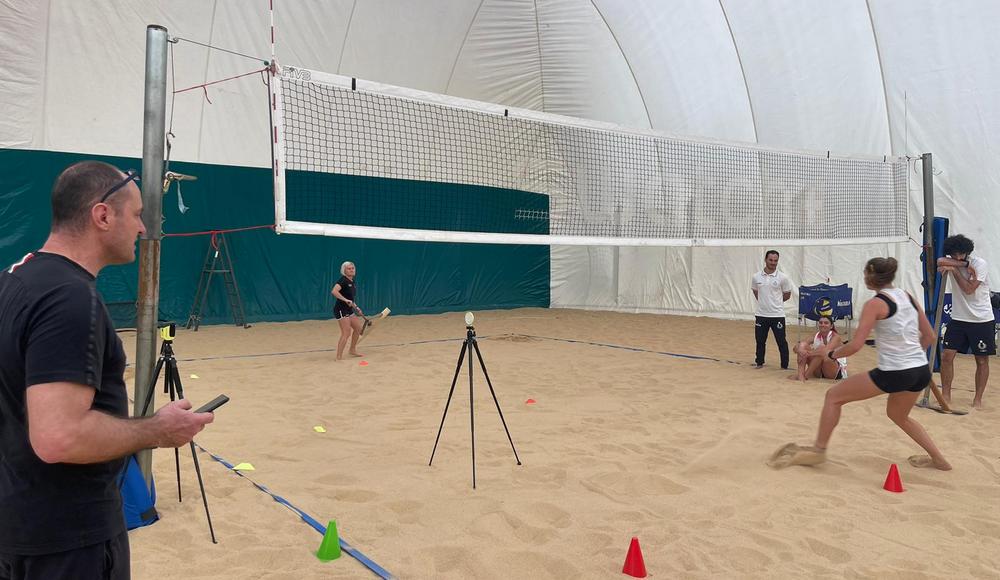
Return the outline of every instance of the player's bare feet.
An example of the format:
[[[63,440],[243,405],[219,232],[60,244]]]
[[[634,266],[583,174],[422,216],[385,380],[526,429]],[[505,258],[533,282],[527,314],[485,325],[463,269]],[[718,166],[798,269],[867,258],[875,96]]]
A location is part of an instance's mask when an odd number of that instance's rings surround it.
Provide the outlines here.
[[[927,455],[915,455],[909,457],[908,460],[909,464],[915,467],[922,468],[933,468],[945,471],[951,470],[952,466],[947,461],[943,459],[936,461]]]
[[[364,355],[360,353],[354,352],[353,351],[349,353],[349,354],[354,357],[363,357]]]
[[[981,399],[974,399],[973,404],[972,402],[972,407],[977,410],[983,410],[983,403]]]
[[[788,375],[788,380],[792,380],[805,381],[808,379],[804,376],[799,374]]]

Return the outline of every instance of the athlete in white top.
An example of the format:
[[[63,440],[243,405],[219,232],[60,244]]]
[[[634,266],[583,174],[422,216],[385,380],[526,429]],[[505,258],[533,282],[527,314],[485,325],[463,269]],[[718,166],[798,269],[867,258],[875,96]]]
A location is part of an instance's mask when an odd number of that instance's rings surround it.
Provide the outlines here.
[[[957,287],[952,289],[952,303],[951,320],[945,334],[941,362],[942,393],[946,401],[951,401],[951,390],[954,373],[954,359],[959,352],[971,352],[976,360],[974,408],[981,409],[983,396],[989,377],[989,357],[996,354],[996,331],[988,278],[988,264],[980,257],[971,255],[975,243],[961,234],[946,238],[943,249],[946,256],[938,259],[938,269],[944,277],[950,274]]]
[[[867,262],[864,272],[866,286],[878,294],[864,304],[856,337],[846,345],[834,348],[823,346],[816,350],[829,358],[849,357],[860,350],[873,329],[877,332],[878,367],[867,373],[856,374],[836,384],[827,391],[814,446],[800,447],[792,443],[780,448],[768,463],[775,468],[793,465],[815,465],[826,461],[826,450],[831,436],[839,421],[842,405],[888,393],[886,408],[887,416],[929,454],[909,457],[910,464],[919,467],[932,467],[942,470],[951,470],[949,464],[921,425],[908,416],[921,392],[930,383],[931,375],[925,353],[936,337],[933,329],[919,305],[905,291],[892,287],[898,264],[894,258],[873,258]]]
[[[798,370],[796,374],[790,375],[788,379],[805,381],[811,378],[841,379],[846,378],[847,359],[843,357],[836,360],[830,360],[824,355],[818,354],[820,348],[826,346],[828,350],[841,346],[843,341],[836,329],[833,319],[829,316],[821,316],[817,322],[818,331],[814,336],[812,341],[801,341],[792,349],[798,356]]]

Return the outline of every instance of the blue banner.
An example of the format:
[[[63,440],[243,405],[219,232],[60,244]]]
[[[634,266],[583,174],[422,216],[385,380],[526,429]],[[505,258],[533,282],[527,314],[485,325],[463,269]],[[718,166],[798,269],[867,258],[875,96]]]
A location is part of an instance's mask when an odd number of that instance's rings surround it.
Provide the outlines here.
[[[853,290],[844,284],[834,286],[826,284],[820,284],[812,286],[799,286],[799,315],[816,322],[822,316],[831,316],[836,320],[841,320],[847,318],[853,318]]]

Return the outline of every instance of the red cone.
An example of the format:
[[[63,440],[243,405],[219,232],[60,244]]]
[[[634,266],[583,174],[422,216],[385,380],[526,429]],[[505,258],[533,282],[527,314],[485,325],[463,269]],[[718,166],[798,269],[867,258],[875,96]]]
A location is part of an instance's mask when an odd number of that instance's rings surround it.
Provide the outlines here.
[[[886,479],[883,488],[888,491],[892,492],[899,493],[904,491],[901,481],[897,465],[893,463],[890,468]]]
[[[637,537],[633,537],[630,544],[623,569],[623,573],[636,578],[645,578],[647,574],[638,540]]]
[[[526,404],[535,404],[536,402],[534,399],[530,398],[525,401]]]

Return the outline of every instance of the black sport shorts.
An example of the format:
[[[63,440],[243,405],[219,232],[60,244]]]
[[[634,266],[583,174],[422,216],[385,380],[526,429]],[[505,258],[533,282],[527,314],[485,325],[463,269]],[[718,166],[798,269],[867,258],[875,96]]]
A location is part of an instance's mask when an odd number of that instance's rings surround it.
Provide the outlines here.
[[[908,369],[887,371],[876,368],[869,371],[869,376],[878,388],[886,393],[907,392],[920,392],[928,386],[932,378],[928,364]]]

